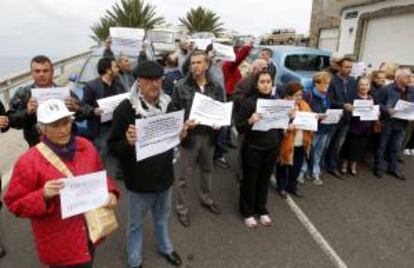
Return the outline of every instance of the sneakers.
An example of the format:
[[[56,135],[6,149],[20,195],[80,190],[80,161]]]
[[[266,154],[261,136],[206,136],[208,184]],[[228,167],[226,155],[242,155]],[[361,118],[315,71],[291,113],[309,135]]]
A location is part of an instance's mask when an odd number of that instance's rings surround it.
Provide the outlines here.
[[[257,222],[255,218],[253,217],[249,217],[245,219],[244,222],[247,227],[252,229],[257,227]]]
[[[262,225],[266,227],[270,227],[272,225],[272,221],[269,215],[261,215],[260,217],[260,221]]]
[[[323,185],[323,181],[321,180],[319,175],[315,175],[314,177],[313,175],[313,183],[317,186],[321,186]]]
[[[221,157],[220,157],[214,160],[214,163],[220,167],[224,169],[228,169],[230,166],[227,160],[226,160],[224,156],[223,156]]]
[[[407,156],[412,156],[413,154],[412,155],[412,150],[408,149],[404,149],[403,154]]]
[[[305,182],[305,178],[304,174],[300,174],[298,178],[297,177],[297,182],[300,184],[304,184]]]

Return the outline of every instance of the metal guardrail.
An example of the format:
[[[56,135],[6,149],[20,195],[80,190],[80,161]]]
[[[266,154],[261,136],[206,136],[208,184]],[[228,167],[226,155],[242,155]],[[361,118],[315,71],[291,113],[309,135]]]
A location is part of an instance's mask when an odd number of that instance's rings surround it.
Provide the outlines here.
[[[14,93],[18,88],[26,85],[32,83],[32,78],[30,70],[26,70],[26,71],[15,73],[0,79],[0,100],[7,106],[10,100]],[[68,74],[69,71],[76,71],[75,68],[80,68],[89,55],[91,54],[92,50],[90,50],[65,58],[57,60],[53,62],[54,68],[54,79],[58,78]]]

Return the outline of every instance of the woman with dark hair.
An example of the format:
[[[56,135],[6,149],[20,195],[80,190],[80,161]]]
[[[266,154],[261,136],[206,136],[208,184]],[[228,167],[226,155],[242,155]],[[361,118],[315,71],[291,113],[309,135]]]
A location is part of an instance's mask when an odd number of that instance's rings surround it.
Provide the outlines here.
[[[244,219],[245,224],[249,228],[254,228],[258,225],[255,217],[258,216],[262,225],[267,226],[271,226],[271,219],[266,208],[268,188],[271,175],[274,168],[274,163],[276,158],[279,145],[279,130],[273,129],[266,131],[261,131],[253,130],[252,126],[261,119],[261,115],[256,112],[256,106],[258,99],[271,99],[273,83],[270,72],[266,71],[262,71],[256,76],[254,94],[247,98],[242,105],[239,113],[236,117],[236,124],[237,130],[245,136],[241,151],[243,178],[240,185],[240,197],[239,202],[241,215]]]
[[[4,106],[2,102],[0,100],[0,131],[3,132],[7,131],[9,127],[9,121],[7,116],[6,115]],[[1,236],[0,238],[0,258],[4,257],[6,253],[5,249],[3,243],[2,245]],[[0,175],[0,197],[1,195],[2,185],[1,172]],[[0,198],[0,211],[2,207],[2,202]]]
[[[312,141],[312,132],[298,129],[297,130],[291,122],[288,129],[284,131],[284,135],[281,142],[277,168],[277,188],[282,198],[287,198],[287,193],[290,193],[295,196],[302,197],[297,188],[297,179],[301,171],[301,168],[305,158],[305,156],[309,157]],[[302,85],[297,82],[292,82],[287,85],[285,91],[285,99],[295,101],[295,111],[310,112],[311,109],[307,102],[302,99],[303,89]]]

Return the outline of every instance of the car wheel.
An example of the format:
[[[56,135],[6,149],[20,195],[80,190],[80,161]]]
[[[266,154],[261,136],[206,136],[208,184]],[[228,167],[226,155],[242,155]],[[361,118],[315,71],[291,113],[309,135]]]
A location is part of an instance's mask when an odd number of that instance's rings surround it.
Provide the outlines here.
[[[291,38],[289,39],[288,40],[288,44],[293,44],[294,40]]]
[[[267,44],[268,42],[268,45],[273,45],[274,43],[274,41],[272,40],[268,40]]]

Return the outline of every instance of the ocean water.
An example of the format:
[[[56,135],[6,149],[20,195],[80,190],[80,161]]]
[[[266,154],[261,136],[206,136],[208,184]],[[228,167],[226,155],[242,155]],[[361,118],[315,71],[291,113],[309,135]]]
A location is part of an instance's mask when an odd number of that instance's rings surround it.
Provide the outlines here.
[[[0,56],[0,80],[12,74],[20,72],[29,70],[29,66],[31,58],[32,57],[22,56]]]

